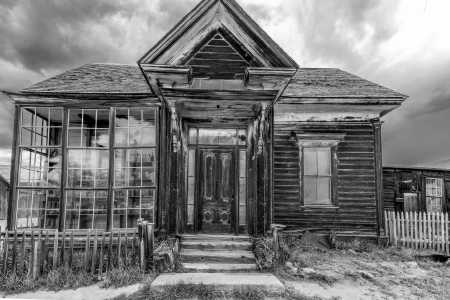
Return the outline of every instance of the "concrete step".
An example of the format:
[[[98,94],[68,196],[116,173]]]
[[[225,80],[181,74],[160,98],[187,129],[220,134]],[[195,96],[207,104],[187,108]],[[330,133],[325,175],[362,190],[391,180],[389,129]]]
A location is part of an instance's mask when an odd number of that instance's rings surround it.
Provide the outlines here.
[[[254,255],[251,251],[245,250],[211,250],[185,249],[183,248],[180,254],[182,262],[200,262],[204,263],[206,262],[211,263],[215,262],[228,263],[254,263],[255,259]]]
[[[280,296],[284,291],[284,286],[273,274],[257,273],[166,273],[158,276],[151,284],[151,289],[156,292],[163,292],[172,286],[181,285],[202,285],[214,290],[221,291],[252,289],[256,289],[265,291],[267,295],[274,296]]]
[[[225,263],[182,263],[182,268],[183,266],[184,271],[191,272],[253,272],[257,272],[257,267],[255,263],[249,263],[245,264],[239,263],[235,264]]]
[[[203,241],[207,240],[222,241],[247,241],[251,242],[251,240],[250,236],[246,235],[242,235],[220,234],[185,234],[183,235],[182,236],[182,241],[199,241],[197,240]]]
[[[198,249],[205,250],[212,249],[245,250],[252,250],[252,243],[249,241],[236,241],[230,240],[232,241],[220,240],[188,240],[186,241],[182,241],[181,245],[185,249]]]

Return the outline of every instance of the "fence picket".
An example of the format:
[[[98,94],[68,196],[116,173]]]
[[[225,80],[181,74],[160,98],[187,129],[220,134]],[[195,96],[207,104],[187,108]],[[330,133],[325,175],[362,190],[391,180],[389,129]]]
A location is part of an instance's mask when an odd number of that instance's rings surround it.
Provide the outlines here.
[[[105,238],[105,232],[102,232],[102,237],[100,250],[99,265],[99,273],[100,279],[103,273],[104,254],[104,248],[106,236]]]
[[[58,255],[57,257],[58,249],[58,239],[59,239],[58,235],[58,231],[56,230],[55,232],[53,245],[52,262],[52,268],[55,269],[57,268],[58,260]]]
[[[389,239],[391,245],[407,247],[415,249],[431,249],[439,252],[446,253],[450,253],[449,228],[449,220],[448,212],[444,213],[432,212],[403,212],[385,211],[384,215],[386,219],[385,224],[386,235]]]
[[[9,239],[8,232],[6,229],[4,237],[3,262],[3,274],[6,274],[8,269],[8,260],[9,244],[8,237]]]
[[[107,232],[94,230],[76,232],[72,231],[60,232],[53,230],[41,229],[28,231],[24,230],[5,231],[0,234],[0,273],[18,272],[22,273],[27,272],[27,277],[35,279],[58,266],[80,267],[87,272],[101,276],[113,267],[139,263],[140,254],[144,256],[145,263],[143,267],[146,271],[152,266],[153,224],[146,223],[143,237],[138,239],[137,232],[132,232],[128,229]],[[133,258],[133,250],[141,240],[143,249],[134,253],[138,256]],[[76,259],[80,253],[81,262]]]
[[[17,236],[17,230],[14,230],[14,237],[12,251],[12,271],[15,272],[16,272],[17,268],[17,263],[16,265],[17,259],[17,255],[16,257],[17,249],[17,241],[18,243]]]
[[[87,233],[87,236],[85,244],[84,259],[83,267],[86,272],[89,268],[88,269],[89,257],[90,239],[90,229]]]
[[[21,257],[21,263],[20,272],[23,274],[25,270],[26,266],[26,257],[25,250],[26,252],[25,243],[25,234],[26,233],[22,234],[22,240]]]
[[[91,273],[94,274],[95,272],[97,256],[98,238],[98,234],[96,230],[94,231],[93,246],[92,252],[91,265]]]
[[[448,212],[446,212],[445,215],[445,225],[444,232],[445,236],[446,252],[447,255],[450,255],[450,243],[449,232],[450,230],[449,225],[449,221]]]

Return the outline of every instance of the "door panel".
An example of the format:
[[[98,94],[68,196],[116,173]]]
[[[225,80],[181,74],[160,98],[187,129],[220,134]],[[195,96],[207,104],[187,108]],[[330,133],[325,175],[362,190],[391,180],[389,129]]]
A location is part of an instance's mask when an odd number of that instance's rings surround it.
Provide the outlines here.
[[[221,232],[226,233],[231,232],[235,221],[235,188],[236,184],[235,173],[235,156],[233,150],[202,149],[200,152],[199,203],[199,211],[200,229],[204,232]]]

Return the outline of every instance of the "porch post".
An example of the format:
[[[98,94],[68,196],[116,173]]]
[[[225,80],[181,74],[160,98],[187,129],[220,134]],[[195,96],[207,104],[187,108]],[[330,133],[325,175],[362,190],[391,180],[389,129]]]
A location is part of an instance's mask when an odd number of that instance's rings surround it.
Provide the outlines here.
[[[180,137],[180,132],[179,121],[176,110],[174,104],[169,104],[170,112],[171,123],[170,128],[170,150],[171,150],[169,155],[170,159],[169,163],[170,177],[169,183],[170,185],[169,189],[170,193],[169,198],[169,232],[174,232],[178,233],[180,222],[180,207],[178,199],[179,193],[179,185],[178,187],[180,173],[179,166]]]
[[[20,112],[20,106],[15,104],[14,116],[14,120],[13,139],[11,155],[10,183],[10,187],[8,204],[7,211],[7,230],[13,230],[16,226],[16,219],[17,197],[17,188],[18,166],[20,162],[19,153],[18,154],[19,134]]]

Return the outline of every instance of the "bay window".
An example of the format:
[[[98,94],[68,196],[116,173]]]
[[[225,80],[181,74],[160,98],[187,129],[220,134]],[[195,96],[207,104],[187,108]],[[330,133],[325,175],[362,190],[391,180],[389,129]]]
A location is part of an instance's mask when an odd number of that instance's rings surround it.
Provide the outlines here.
[[[21,107],[20,112],[18,144],[18,171],[15,195],[16,201],[16,228],[58,228],[62,226],[66,229],[107,229],[108,215],[112,216],[112,228],[127,228],[134,227],[139,219],[153,222],[153,206],[155,201],[156,179],[156,130],[157,110],[153,108],[79,108],[47,107]]]
[[[21,109],[19,124],[19,161],[18,166],[16,223],[18,227],[43,228],[57,228],[59,220],[60,190],[61,167],[62,157],[62,147],[61,142],[62,132],[63,110],[58,108],[39,107],[41,108],[26,107]]]

